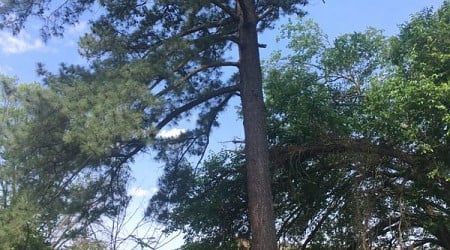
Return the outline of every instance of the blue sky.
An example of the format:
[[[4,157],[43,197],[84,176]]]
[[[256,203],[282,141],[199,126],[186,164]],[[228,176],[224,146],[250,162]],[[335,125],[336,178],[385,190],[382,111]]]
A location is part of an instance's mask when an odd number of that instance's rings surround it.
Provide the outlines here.
[[[306,8],[309,14],[305,17],[312,19],[319,24],[322,30],[331,38],[341,34],[356,31],[362,31],[371,26],[385,31],[385,35],[394,35],[398,33],[398,26],[410,19],[410,15],[430,6],[438,7],[442,4],[443,0],[326,0],[325,4],[320,0],[310,0],[310,4]],[[26,30],[14,37],[6,32],[0,32],[0,73],[17,77],[20,82],[32,82],[40,80],[35,72],[37,62],[43,62],[49,70],[56,71],[61,62],[72,64],[85,64],[85,60],[78,55],[77,48],[77,38],[89,29],[86,21],[82,21],[76,25],[68,28],[64,38],[54,38],[45,43],[40,38],[37,31],[38,26],[30,22]],[[140,202],[156,190],[156,181],[161,172],[161,163],[154,163],[148,155],[137,156],[133,169],[136,181],[130,187],[131,192]],[[211,151],[216,151],[221,148],[231,145],[225,142],[237,137],[242,139],[242,123],[237,119],[233,105],[239,105],[236,99],[234,103],[228,107],[230,111],[220,118],[221,127],[213,132]],[[260,35],[260,42],[268,45],[266,49],[261,50],[262,59],[268,59],[272,51],[283,49],[282,45],[275,42],[278,30],[277,28]],[[172,245],[163,249],[173,249]],[[183,129],[179,127],[174,129]]]

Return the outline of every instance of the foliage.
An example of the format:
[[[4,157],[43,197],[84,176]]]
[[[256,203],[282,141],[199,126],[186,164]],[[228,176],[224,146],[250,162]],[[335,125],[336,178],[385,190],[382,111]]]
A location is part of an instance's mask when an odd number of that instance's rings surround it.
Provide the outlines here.
[[[305,100],[313,99],[317,94],[303,90],[311,88],[311,80],[298,87],[301,102],[288,104],[298,108],[294,110],[278,108],[273,116],[275,121],[283,121],[282,125],[275,124],[274,129],[283,129],[272,133],[278,140],[282,134],[311,132],[313,140],[308,142],[304,135],[294,142],[287,141],[287,145],[295,144],[286,150],[291,156],[289,166],[295,159],[300,160],[316,150],[321,150],[312,154],[313,160],[306,163],[317,172],[325,167],[313,161],[326,162],[325,166],[332,167],[333,176],[340,176],[334,183],[345,183],[350,176],[348,192],[341,193],[343,200],[314,238],[327,239],[331,244],[336,234],[336,242],[342,242],[346,238],[359,248],[401,244],[421,245],[428,242],[446,248],[448,243],[443,235],[448,229],[448,195],[445,191],[448,187],[448,123],[447,119],[449,107],[448,68],[435,65],[437,58],[445,65],[448,52],[445,44],[448,31],[448,1],[443,6],[435,12],[427,10],[414,16],[411,21],[403,26],[399,36],[391,39],[389,54],[386,41],[372,29],[363,34],[356,33],[339,37],[333,42],[334,48],[321,49],[317,47],[317,39],[312,39],[313,32],[297,35],[291,44],[299,45],[291,58],[301,57],[299,61],[312,66],[308,68],[312,74],[323,72],[315,81],[328,87],[329,95],[320,99],[327,105],[314,101],[314,107],[309,107]],[[287,94],[295,92],[289,86],[298,79],[311,79],[295,63],[292,69],[300,73],[290,74],[291,62],[281,72],[287,72]],[[332,110],[318,119],[315,110],[322,110],[329,105],[330,96],[333,101]],[[306,60],[312,51],[324,51],[311,57],[319,64]],[[336,144],[332,141],[337,138],[339,147],[345,148],[336,155]],[[310,173],[306,172],[299,180],[310,180]],[[282,79],[274,86],[286,86]],[[286,100],[281,92],[279,99],[282,104]],[[310,41],[316,41],[314,46],[306,46]],[[280,70],[274,74],[276,80]],[[272,90],[269,83],[268,94]],[[314,168],[315,163],[322,168]],[[315,183],[328,183],[324,180]],[[365,235],[357,232],[369,232]],[[346,231],[347,236],[340,234]],[[332,132],[335,127],[337,132]]]
[[[47,88],[30,84],[11,96],[10,79],[2,80],[2,130],[8,131],[1,137],[2,177],[2,217],[21,212],[20,197],[29,192],[33,198],[32,211],[39,214],[39,221],[24,212],[23,220],[12,221],[2,232],[23,242],[23,235],[16,230],[32,223],[27,238],[40,245],[44,236],[57,245],[84,233],[87,226],[104,214],[114,215],[129,201],[124,191],[129,175],[127,165],[136,154],[150,146],[160,151],[158,157],[167,162],[165,174],[160,181],[161,188],[148,207],[148,215],[168,225],[167,231],[182,230],[188,233],[186,248],[234,247],[236,238],[249,238],[260,233],[249,229],[249,218],[270,218],[270,212],[260,215],[257,210],[270,208],[269,203],[253,204],[254,194],[270,197],[265,170],[265,131],[262,120],[262,104],[249,93],[260,93],[260,72],[257,54],[256,32],[270,27],[281,14],[301,13],[301,6],[307,1],[255,1],[206,1],[160,1],[150,2],[128,1],[119,5],[114,1],[99,1],[105,12],[98,20],[92,20],[92,30],[80,42],[80,52],[93,61],[90,69],[63,66],[58,76],[45,72]],[[448,140],[449,114],[449,1],[436,11],[426,10],[414,16],[389,43],[376,29],[336,37],[330,46],[316,25],[309,23],[301,25],[288,24],[284,35],[293,54],[285,57],[280,54],[269,64],[266,76],[266,91],[272,161],[272,178],[279,242],[296,247],[368,248],[431,245],[450,249],[448,208],[449,172]],[[213,156],[200,166],[193,166],[186,161],[187,154],[203,157],[212,128],[218,125],[216,119],[237,92],[242,99],[245,129],[252,132],[247,135],[245,157],[249,158],[246,174],[242,171],[243,161],[240,153]],[[5,4],[0,6],[1,23],[18,31],[29,15],[44,16],[52,1],[23,1],[21,5]],[[44,27],[44,32],[59,33],[63,23],[71,23],[95,1],[69,1],[63,3],[56,26]],[[165,125],[178,123],[183,117],[197,120],[196,127],[177,138],[165,139],[155,136]],[[241,55],[239,63],[223,56],[236,44]],[[226,80],[222,67],[235,67],[234,74]],[[249,126],[252,112],[256,114],[255,125]],[[68,223],[72,226],[59,231],[59,225]]]
[[[344,82],[338,83],[332,76],[325,77],[319,74],[329,74],[331,70],[325,72],[317,65],[312,66],[314,60],[325,60],[327,55],[340,50],[342,48],[325,47],[323,43],[316,44],[323,38],[311,22],[307,27],[290,25],[288,30],[294,36],[294,29],[300,29],[305,32],[295,34],[291,47],[295,52],[299,47],[308,49],[298,51],[297,55],[272,62],[266,76],[266,87],[267,108],[269,112],[269,136],[273,149],[273,189],[279,236],[288,243],[298,240],[300,236],[308,237],[305,228],[312,230],[316,226],[320,227],[327,216],[336,211],[336,204],[345,197],[352,176],[345,175],[351,170],[336,168],[335,164],[346,165],[335,155],[328,156],[326,153],[314,152],[315,156],[308,156],[301,159],[301,163],[295,165],[288,159],[284,158],[285,152],[276,153],[278,146],[291,144],[300,145],[316,142],[319,148],[322,143],[351,136],[348,123],[352,117],[343,117],[340,105],[349,101],[344,94],[348,90],[342,87]],[[237,200],[233,205],[223,204],[224,198],[215,192],[227,194],[232,189],[227,185],[234,185],[235,189],[244,184],[238,182],[243,176],[236,161],[240,155],[215,155],[201,167],[195,169],[190,166],[183,168],[169,167],[160,182],[160,191],[152,198],[149,213],[158,217],[161,223],[168,225],[170,230],[183,230],[198,244],[204,243],[218,247],[226,242],[231,242],[238,237],[246,238],[248,235],[239,230],[228,231],[230,223],[216,222],[211,224],[205,223],[195,231],[191,229],[198,219],[202,221],[229,218],[223,215],[210,217],[206,214],[220,214],[224,207],[240,208],[242,204]],[[377,39],[379,47],[373,47],[374,53],[380,51],[382,37],[370,29],[367,33],[355,35],[355,37],[370,37],[361,44],[363,45]],[[232,175],[233,182],[228,184],[227,179],[221,181],[220,177],[228,175],[210,172],[212,165]],[[198,198],[202,201],[201,207],[211,209],[215,212],[198,214],[198,209],[190,209]],[[233,222],[248,217],[244,210],[235,211],[230,208],[229,213],[233,214]],[[354,64],[377,59],[371,56],[352,59]],[[234,196],[246,197],[245,188],[240,188]],[[207,199],[199,193],[192,191],[197,189],[208,190]],[[235,165],[225,164],[226,158],[218,162],[213,159],[225,156]],[[215,186],[209,187],[202,182],[195,181],[199,178],[207,178],[206,184]],[[365,50],[367,47],[355,45],[356,49]],[[343,95],[337,97],[336,92]],[[207,171],[207,175],[199,174]],[[226,238],[221,234],[226,233]]]
[[[218,125],[215,118],[225,107],[228,101],[239,91],[243,107],[244,126],[246,133],[246,154],[248,165],[249,211],[255,228],[252,239],[263,248],[274,248],[275,244],[268,163],[264,109],[257,33],[270,27],[282,14],[303,14],[302,7],[308,2],[304,0],[288,1],[255,1],[251,0],[229,1],[169,1],[161,0],[151,2],[129,1],[119,4],[115,1],[98,1],[99,6],[104,7],[104,13],[96,20],[92,20],[92,32],[84,37],[80,42],[82,54],[92,59],[96,78],[94,83],[102,85],[106,83],[105,72],[117,73],[112,77],[119,82],[128,82],[130,75],[132,83],[137,82],[160,105],[151,105],[141,104],[139,100],[131,103],[133,107],[119,106],[127,110],[135,108],[141,112],[140,116],[132,117],[133,122],[140,119],[148,137],[142,137],[134,133],[135,126],[118,126],[130,130],[126,139],[114,138],[114,143],[105,145],[119,145],[116,154],[126,161],[148,146],[148,140],[155,136],[153,132],[158,131],[168,124],[190,116],[194,111],[197,118],[197,127],[181,138],[184,143],[174,151],[164,150],[171,147],[164,141],[152,145],[161,151],[159,157],[175,165],[182,161],[186,153],[202,156],[205,151],[211,129]],[[18,17],[19,29],[28,15],[43,17],[47,8],[51,5],[52,1],[24,1],[25,12],[20,6],[2,5],[0,11],[0,17],[7,21],[9,17]],[[50,27],[50,33],[58,33],[61,23],[72,23],[93,1],[64,2],[57,10],[58,25]],[[83,70],[73,73],[63,70],[59,76],[47,75],[49,87],[55,89],[53,78],[58,78],[70,86],[64,92],[79,79],[86,82],[92,82]],[[223,54],[235,45],[239,50],[239,62],[229,60]],[[83,132],[93,129],[93,135],[99,134],[109,140],[109,134],[90,127],[89,123],[80,125]],[[222,67],[234,67],[236,71],[228,80],[223,77]],[[87,144],[88,148],[102,148],[105,144]],[[95,106],[94,114],[110,109]],[[82,115],[93,117],[91,110],[87,112],[82,110]],[[98,93],[93,92],[93,100],[97,100]],[[109,122],[98,121],[94,124],[104,124]],[[68,13],[67,17],[61,17],[60,13]],[[113,111],[109,118],[115,118]]]
[[[12,79],[4,78],[3,82],[4,96],[2,104],[2,160],[0,176],[2,193],[1,198],[2,202],[1,211],[5,217],[4,223],[6,232],[20,227],[25,223],[29,229],[54,247],[59,247],[83,234],[87,227],[101,216],[107,214],[112,215],[116,214],[117,209],[128,204],[128,198],[126,194],[126,183],[129,177],[128,166],[119,160],[109,159],[102,155],[96,155],[89,152],[83,151],[83,141],[67,140],[65,136],[69,130],[69,118],[61,99],[53,92],[36,84],[28,84],[12,85]],[[28,203],[26,213],[9,222],[5,218],[15,213],[22,213],[19,201],[23,201],[25,196]],[[96,167],[87,170],[88,165]],[[36,244],[29,241],[27,244]]]
[[[278,52],[269,64],[265,77],[266,99],[269,118],[269,140],[271,144],[272,182],[279,243],[305,249],[308,245],[314,248],[353,249],[390,248],[397,246],[418,246],[429,244],[434,247],[448,248],[449,206],[448,110],[450,109],[447,73],[449,67],[435,67],[436,58],[447,58],[445,39],[448,29],[438,29],[447,25],[448,2],[435,12],[426,11],[413,16],[411,22],[404,25],[399,36],[388,40],[375,30],[338,36],[329,46],[316,25],[310,22],[286,25],[284,36],[289,38],[292,54],[286,57]],[[168,168],[160,181],[160,192],[154,196],[148,212],[170,225],[169,230],[182,230],[190,235],[186,246],[220,248],[243,234],[238,230],[226,231],[230,223],[214,220],[223,217],[221,208],[239,208],[242,202],[236,199],[232,205],[223,202],[219,194],[240,186],[243,173],[239,169],[240,151],[232,154],[217,154],[198,167],[187,165],[180,168]],[[412,48],[422,47],[435,46],[432,60],[425,55],[417,56]],[[232,176],[220,182],[221,173],[211,172],[205,176],[199,173],[207,172],[214,166]],[[239,221],[248,217],[245,210],[233,211],[233,221]],[[213,221],[212,225],[205,223],[193,230],[191,225],[198,225],[198,221]],[[234,197],[245,197],[245,188],[240,188]],[[425,42],[421,38],[426,34],[433,34],[433,39]],[[200,199],[202,209],[191,209],[191,203],[195,208]],[[207,196],[194,190],[210,190]],[[206,178],[206,184],[195,180]],[[235,162],[231,166],[224,162]]]
[[[400,35],[392,40],[392,54],[391,56],[393,64],[398,67],[398,72],[404,78],[413,80],[416,79],[428,78],[436,84],[448,82],[449,78],[449,74],[448,70],[450,62],[449,53],[449,34],[450,2],[446,0],[438,10],[434,11],[431,9],[426,9],[412,17],[410,21],[402,25]]]
[[[92,0],[66,1],[63,2],[47,0],[35,1],[31,0],[17,1],[11,1],[2,1],[0,5],[0,29],[10,29],[16,34],[22,30],[27,20],[31,16],[35,16],[45,21],[41,30],[43,36],[47,38],[52,35],[62,35],[65,24],[75,24],[82,12],[91,6],[96,1]]]
[[[105,250],[107,249],[103,243],[98,241],[84,240],[79,240],[72,246],[67,249],[72,250]]]
[[[29,249],[44,250],[51,249],[43,234],[39,229],[40,218],[39,217],[40,211],[38,207],[30,201],[32,200],[24,194],[19,197],[15,197],[10,206],[0,209],[0,247],[3,249]]]
[[[151,199],[147,210],[148,214],[166,227],[168,233],[180,230],[185,234],[185,238],[190,246],[195,243],[195,247],[202,245],[218,244],[222,246],[234,243],[236,237],[241,238],[248,238],[250,232],[248,216],[241,216],[247,213],[247,199],[245,191],[245,167],[243,157],[231,157],[232,155],[226,152],[209,157],[201,167],[197,168],[187,163],[183,164],[171,169],[166,169],[165,174],[159,181],[160,189]]]
[[[22,190],[20,180],[23,174],[10,160],[10,154],[9,147],[12,135],[10,128],[18,125],[25,118],[25,113],[18,103],[18,99],[16,95],[19,90],[15,79],[0,75],[1,103],[0,109],[1,111],[0,118],[2,135],[0,139],[0,201],[0,248],[5,249],[50,249],[42,233],[39,229],[41,218],[40,219],[41,210],[39,206],[35,203],[30,192]]]
[[[449,167],[448,148],[449,136],[448,129],[449,125],[448,112],[450,106],[449,77],[448,59],[449,53],[447,44],[448,40],[449,12],[450,14],[449,2],[445,1],[442,7],[435,11],[425,10],[412,17],[411,21],[403,25],[400,35],[392,40],[391,59],[394,67],[392,76],[382,81],[374,82],[373,86],[368,93],[368,101],[365,106],[365,113],[368,114],[363,121],[365,132],[380,141],[384,141],[416,157],[416,162],[409,164],[409,169],[399,169],[393,173],[398,182],[403,182],[402,186],[403,197],[406,207],[403,217],[407,224],[423,228],[426,232],[432,235],[430,242],[445,248],[449,247],[449,243],[445,236],[449,229],[448,218],[449,214],[447,209],[449,198],[447,190],[449,186]]]

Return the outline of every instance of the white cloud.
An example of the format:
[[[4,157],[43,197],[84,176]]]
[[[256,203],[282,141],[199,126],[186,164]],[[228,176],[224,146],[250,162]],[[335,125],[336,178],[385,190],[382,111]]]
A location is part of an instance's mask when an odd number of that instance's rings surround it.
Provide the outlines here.
[[[133,197],[141,197],[150,196],[156,193],[159,190],[156,188],[146,189],[138,187],[134,187],[130,189],[128,193],[130,195]]]
[[[173,128],[169,130],[161,130],[157,135],[158,138],[166,139],[173,138],[171,139],[179,137],[180,135],[186,132],[186,129],[177,128]]]
[[[44,43],[41,39],[32,38],[27,32],[22,32],[15,36],[9,33],[5,32],[0,32],[0,47],[2,52],[6,54],[16,54],[23,53],[29,51],[35,50],[39,50],[45,47]]]

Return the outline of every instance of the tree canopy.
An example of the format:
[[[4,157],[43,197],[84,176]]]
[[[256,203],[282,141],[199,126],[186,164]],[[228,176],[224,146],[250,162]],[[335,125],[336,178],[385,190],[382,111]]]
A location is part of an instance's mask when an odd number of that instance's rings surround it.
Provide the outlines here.
[[[183,1],[129,1],[120,3],[113,1],[81,1],[57,3],[53,1],[42,0],[38,1],[24,1],[21,5],[1,4],[0,16],[4,22],[3,28],[11,28],[16,31],[22,27],[26,19],[33,16],[48,20],[47,15],[49,11],[56,20],[43,26],[43,35],[60,34],[64,24],[73,23],[85,9],[94,4],[104,7],[104,13],[97,19],[92,21],[92,31],[80,41],[80,51],[87,57],[93,60],[91,72],[70,67],[63,68],[59,76],[47,75],[46,85],[65,96],[79,79],[89,84],[109,85],[110,77],[121,82],[137,82],[156,101],[150,105],[138,98],[129,105],[119,103],[119,108],[140,112],[141,124],[147,134],[142,138],[135,132],[136,126],[119,125],[119,127],[133,130],[126,133],[128,137],[120,138],[121,133],[108,138],[107,144],[117,148],[110,156],[128,160],[148,146],[148,140],[154,138],[154,133],[169,123],[174,122],[195,111],[198,117],[198,128],[183,136],[184,145],[173,154],[167,154],[168,150],[162,150],[161,158],[171,161],[180,162],[186,152],[196,155],[203,155],[212,126],[216,125],[216,117],[224,108],[228,100],[238,93],[241,98],[245,136],[248,192],[253,244],[256,249],[276,249],[268,160],[265,120],[259,52],[258,33],[268,28],[283,14],[303,14],[301,8],[308,1],[258,1],[248,0],[226,1],[205,1],[201,0]],[[239,50],[239,57],[229,60],[224,53],[234,46]],[[222,67],[233,67],[237,69],[228,80],[223,76]],[[121,84],[118,93],[127,93],[125,84]],[[115,122],[113,115],[105,118],[108,124]],[[87,124],[81,124],[83,131],[91,129]],[[58,89],[60,80],[68,87]],[[95,112],[88,111],[82,114],[92,117]],[[93,147],[106,145],[100,140],[100,144]],[[93,130],[96,136],[102,132]],[[99,104],[99,111],[103,111]]]
[[[435,247],[449,248],[449,131],[449,4],[448,0],[436,11],[429,9],[412,16],[410,21],[402,25],[399,36],[388,38],[376,29],[342,35],[329,42],[316,24],[309,21],[286,24],[281,39],[288,39],[290,53],[278,52],[265,66],[264,76],[260,69],[258,33],[270,27],[284,14],[303,14],[301,7],[308,1],[125,1],[39,1],[4,2],[0,6],[1,28],[10,28],[17,33],[24,25],[27,18],[42,18],[45,22],[42,29],[44,36],[62,34],[65,25],[75,22],[83,12],[94,5],[103,8],[100,16],[92,21],[91,31],[80,40],[80,52],[92,62],[88,67],[62,65],[59,73],[50,73],[40,66],[39,71],[45,77],[44,84],[17,85],[13,78],[1,77],[1,171],[0,239],[11,239],[0,247],[46,249],[79,244],[102,249],[102,242],[83,240],[90,232],[89,226],[104,216],[117,216],[129,202],[126,189],[130,176],[129,164],[138,153],[151,149],[158,152],[157,158],[166,162],[158,193],[150,201],[146,215],[167,226],[166,232],[182,231],[187,233],[185,249],[231,248],[251,239],[253,249],[275,249],[276,244],[297,248],[371,249],[431,245]],[[212,129],[218,125],[217,118],[233,97],[241,97],[246,146],[233,152],[222,152],[203,159]],[[195,120],[196,126],[175,138],[163,138],[156,136],[165,126],[178,123],[186,118]],[[227,56],[236,47],[239,53],[237,58]],[[200,158],[197,164],[188,161],[191,155]],[[265,105],[262,91],[264,77]]]
[[[426,10],[413,16],[410,22],[403,25],[399,35],[391,38],[384,37],[381,32],[374,29],[342,35],[328,43],[317,25],[309,21],[286,25],[284,33],[289,42],[290,54],[276,53],[272,61],[266,66],[265,85],[268,119],[272,177],[278,243],[303,249],[310,247],[341,249],[347,248],[356,249],[386,248],[429,245],[448,249],[449,211],[448,113],[449,103],[447,68],[432,66],[439,57],[445,65],[448,54],[445,39],[449,3],[445,2],[437,11]],[[245,188],[241,187],[244,174],[240,151],[229,153],[220,153],[210,158],[200,167],[187,165],[176,171],[167,171],[160,181],[160,190],[152,199],[148,212],[164,224],[169,225],[167,230],[182,230],[188,234],[186,248],[224,248],[237,243],[236,238],[248,238],[248,213],[245,209]],[[433,45],[433,59],[416,55]],[[239,190],[231,199],[221,196]]]

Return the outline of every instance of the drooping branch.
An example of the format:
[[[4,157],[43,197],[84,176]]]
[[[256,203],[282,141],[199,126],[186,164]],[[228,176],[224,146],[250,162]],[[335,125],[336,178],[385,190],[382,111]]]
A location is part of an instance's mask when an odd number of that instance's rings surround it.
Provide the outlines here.
[[[376,145],[365,140],[353,139],[355,140],[350,139],[346,140],[342,139],[337,140],[325,143],[309,143],[301,145],[292,145],[275,147],[271,149],[271,154],[272,162],[277,163],[281,163],[294,157],[300,158],[302,159],[321,154],[352,153],[363,153],[394,157],[412,166],[419,164],[418,163],[417,158],[412,155],[386,145]]]
[[[206,131],[207,132],[203,133],[207,135],[207,141],[204,146],[202,152],[198,161],[197,160],[196,170],[202,161],[206,153],[206,150],[209,144],[210,135],[214,122],[217,118],[218,114],[223,110],[228,103],[230,99],[234,96],[234,93],[230,93],[215,107],[210,110],[212,111],[208,112],[213,114],[208,123],[206,127]]]

